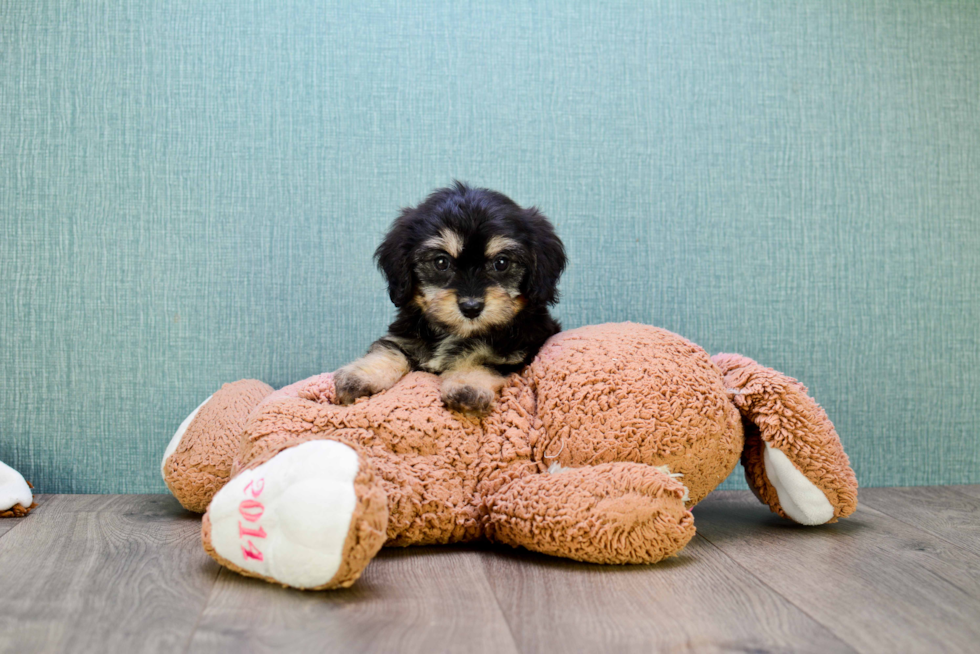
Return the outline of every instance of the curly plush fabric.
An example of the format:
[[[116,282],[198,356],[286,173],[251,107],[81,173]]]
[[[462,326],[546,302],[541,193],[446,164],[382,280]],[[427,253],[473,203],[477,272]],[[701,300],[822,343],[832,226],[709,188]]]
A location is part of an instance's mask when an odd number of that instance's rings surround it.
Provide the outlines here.
[[[689,492],[688,507],[694,506],[729,475],[743,450],[743,433],[739,412],[729,400],[719,371],[702,348],[666,330],[630,323],[590,326],[564,332],[553,337],[531,365],[530,377],[535,380],[542,433],[534,443],[535,455],[568,466],[594,465],[614,461],[629,461],[667,467],[671,473],[679,474]]]
[[[719,372],[701,348],[665,330],[627,323],[569,331],[550,340],[524,374],[511,376],[492,414],[482,421],[445,410],[436,376],[412,372],[389,391],[346,407],[333,405],[332,375],[319,375],[294,388],[290,394],[259,405],[244,430],[237,470],[260,465],[282,450],[311,438],[326,437],[363,449],[380,477],[391,511],[388,528],[389,545],[442,544],[476,539],[484,536],[484,498],[514,477],[543,471],[553,463],[575,467],[617,461],[663,466],[681,478],[692,506],[729,475],[742,452],[742,427],[738,412],[728,399]]]
[[[682,484],[658,469],[647,465],[617,462],[563,470],[550,475],[535,475],[514,480],[488,500],[489,522],[488,537],[499,542],[586,562],[610,564],[646,563],[659,560],[678,552],[695,534],[693,515],[684,506],[685,489]]]
[[[857,481],[833,425],[822,408],[809,396],[806,387],[795,379],[760,365],[751,359],[737,354],[719,354],[712,358],[723,372],[726,387],[732,390],[732,400],[746,418],[748,426],[742,462],[747,482],[757,497],[779,515],[788,518],[780,503],[775,489],[767,476],[764,461],[764,443],[768,443],[782,452],[815,485],[826,495],[834,509],[832,522],[853,512],[857,505]]]
[[[230,384],[226,384],[201,406],[172,454],[164,460],[163,477],[170,491],[186,509],[196,512],[204,512],[214,494],[228,481],[232,467],[232,459],[227,453],[237,450],[246,419],[261,400],[273,393],[273,388],[257,380],[243,380]]]
[[[585,327],[555,335],[521,373],[509,376],[491,413],[481,420],[445,409],[436,375],[410,373],[389,390],[346,406],[336,406],[332,374],[318,375],[274,392],[261,382],[245,381],[226,386],[200,409],[164,466],[168,485],[185,506],[202,511],[224,482],[246,471],[255,478],[276,474],[275,457],[309,441],[332,440],[355,451],[361,471],[354,489],[357,502],[344,538],[342,564],[330,578],[302,578],[303,588],[327,588],[352,584],[379,547],[461,542],[484,538],[568,558],[599,563],[652,563],[677,553],[695,533],[691,508],[727,477],[741,456],[753,489],[779,513],[777,490],[767,483],[762,439],[784,452],[813,491],[832,504],[834,518],[848,515],[855,507],[856,482],[831,424],[798,382],[743,358],[721,354],[712,361],[700,347],[668,331],[649,326],[625,323]],[[228,544],[222,553],[212,541],[209,516],[205,516],[204,543],[210,554],[230,569],[284,583],[260,572],[272,568],[249,560],[260,555],[254,542],[242,553]],[[304,520],[317,529],[330,530],[333,524],[315,510]],[[222,507],[234,507],[235,498],[224,499]],[[747,445],[742,420],[750,427]]]
[[[499,477],[509,480],[518,472],[540,472],[539,466],[528,460],[531,452],[526,439],[531,428],[527,412],[521,410],[520,399],[528,393],[525,380],[515,375],[502,392],[495,414],[482,421],[447,411],[443,406],[437,376],[413,372],[388,392],[343,408],[322,400],[316,403],[299,397],[264,403],[255,410],[243,435],[235,472],[257,467],[284,450],[312,438],[327,437],[364,451],[387,497],[390,514],[387,527],[388,545],[438,544],[472,540],[483,536],[479,486],[491,489]],[[317,389],[333,382],[329,374],[310,379],[310,387]],[[509,425],[498,438],[495,427],[503,421]],[[299,391],[300,396],[311,394],[304,388]],[[517,428],[523,423],[527,431]]]

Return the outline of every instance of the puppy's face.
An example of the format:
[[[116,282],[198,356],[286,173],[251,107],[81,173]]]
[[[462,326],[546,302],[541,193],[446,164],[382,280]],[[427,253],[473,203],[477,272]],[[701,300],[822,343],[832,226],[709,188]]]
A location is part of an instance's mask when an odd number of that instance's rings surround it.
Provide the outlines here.
[[[547,219],[534,209],[523,209],[498,192],[458,185],[437,191],[418,207],[403,211],[375,255],[388,280],[390,297],[399,308],[413,302],[431,323],[454,335],[468,337],[508,324],[529,304],[550,305],[557,300],[556,284],[565,265],[564,249]]]
[[[507,235],[481,233],[489,230],[477,230],[473,233],[464,234],[446,225],[439,232],[422,243],[413,254],[414,265],[413,271],[417,280],[413,301],[423,312],[430,321],[461,337],[467,337],[510,323],[516,314],[524,308],[526,301],[522,294],[521,285],[527,270],[523,262],[527,260],[526,246]]]

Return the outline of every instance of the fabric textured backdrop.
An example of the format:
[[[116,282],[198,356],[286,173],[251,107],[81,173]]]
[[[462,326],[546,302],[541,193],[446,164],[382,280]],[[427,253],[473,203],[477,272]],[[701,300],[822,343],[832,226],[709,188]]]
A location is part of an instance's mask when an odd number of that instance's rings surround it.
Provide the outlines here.
[[[558,313],[566,327],[625,319],[667,327],[715,351],[737,351],[803,380],[836,424],[863,485],[980,483],[980,308],[980,3],[970,2],[614,2],[588,7],[566,2],[365,1],[339,9],[309,2],[65,2],[0,0],[0,459],[20,469],[43,492],[163,492],[158,459],[181,418],[223,382],[254,376],[277,386],[338,366],[362,353],[394,314],[370,255],[397,210],[456,177],[500,190],[552,217],[571,257]]]

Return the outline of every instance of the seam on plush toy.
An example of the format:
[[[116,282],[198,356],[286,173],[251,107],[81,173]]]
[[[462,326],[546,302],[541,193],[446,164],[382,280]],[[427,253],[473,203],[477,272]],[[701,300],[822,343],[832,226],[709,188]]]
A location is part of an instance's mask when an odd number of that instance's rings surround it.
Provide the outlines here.
[[[562,440],[562,444],[560,450],[554,455],[552,455],[544,454],[544,458],[551,459],[557,458],[561,453],[564,449],[565,445],[565,442],[563,438]]]

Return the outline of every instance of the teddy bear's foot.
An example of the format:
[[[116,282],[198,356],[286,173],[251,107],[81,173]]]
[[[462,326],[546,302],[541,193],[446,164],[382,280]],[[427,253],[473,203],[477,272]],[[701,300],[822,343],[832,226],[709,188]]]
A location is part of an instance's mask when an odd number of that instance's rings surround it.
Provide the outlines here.
[[[0,517],[22,517],[37,505],[34,503],[30,484],[15,470],[0,461]]]
[[[816,525],[835,521],[852,513],[857,507],[857,481],[834,427],[821,407],[809,396],[805,387],[796,380],[745,357],[734,354],[719,354],[711,359],[723,372],[725,387],[744,418],[745,440],[742,461],[747,482],[757,497],[778,514],[801,524]]]
[[[818,525],[827,523],[834,518],[834,507],[820,489],[815,485],[798,469],[794,465],[784,453],[766,442],[763,455],[766,477],[775,490],[781,509],[795,522],[805,525]]]
[[[213,496],[227,481],[231,472],[234,456],[238,452],[243,427],[252,410],[274,390],[258,380],[241,380],[224,386],[205,401],[182,422],[167,447],[161,465],[162,476],[170,491],[186,509],[200,513],[205,511]]]
[[[321,589],[351,586],[385,541],[388,515],[386,497],[363,458],[352,448],[335,441],[320,440],[307,442],[285,450],[263,464],[243,471],[222,488],[213,499],[203,522],[204,549],[221,564],[243,574],[302,589]]]
[[[693,515],[685,508],[684,499],[686,490],[680,482],[658,468],[643,464],[619,462],[574,468],[554,468],[555,472],[519,478],[507,484],[488,500],[488,536],[493,540],[548,554],[594,563],[619,564],[653,563],[675,554],[685,546],[695,533]]]

